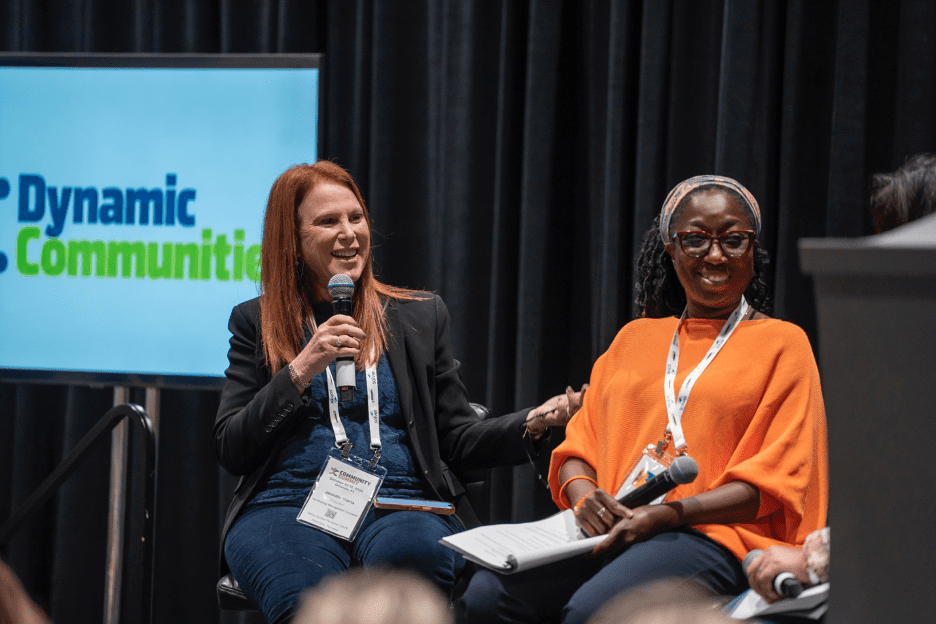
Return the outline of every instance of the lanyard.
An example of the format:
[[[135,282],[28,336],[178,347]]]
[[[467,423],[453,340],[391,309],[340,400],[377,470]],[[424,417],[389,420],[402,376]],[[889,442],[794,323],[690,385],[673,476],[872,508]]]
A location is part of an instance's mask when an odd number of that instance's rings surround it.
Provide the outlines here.
[[[370,435],[370,447],[374,452],[370,465],[371,470],[375,467],[380,456],[381,446],[379,427],[378,386],[376,372],[376,365],[369,365],[365,370],[367,393],[368,416]],[[341,421],[338,409],[338,394],[330,368],[326,368],[329,414],[336,441],[336,447],[341,448],[343,457],[347,457],[352,446]]]
[[[685,449],[686,444],[681,425],[681,420],[691,391],[697,379],[716,356],[749,309],[746,300],[742,295],[741,301],[726,321],[715,340],[700,363],[684,380],[677,399],[675,393],[675,381],[679,359],[679,329],[686,316],[685,309],[677,325],[669,351],[664,380],[664,389],[668,418],[668,423],[666,431],[672,434],[675,448],[679,454]]]

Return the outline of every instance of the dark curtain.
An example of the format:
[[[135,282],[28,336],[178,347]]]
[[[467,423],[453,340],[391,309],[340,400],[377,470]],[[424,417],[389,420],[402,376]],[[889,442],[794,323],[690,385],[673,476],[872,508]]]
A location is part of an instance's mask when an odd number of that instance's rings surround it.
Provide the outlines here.
[[[0,50],[62,52],[321,52],[327,55],[323,155],[352,170],[372,211],[379,276],[393,284],[435,290],[447,300],[453,320],[453,338],[471,397],[499,413],[535,403],[588,379],[591,365],[633,313],[634,264],[638,243],[671,186],[697,173],[734,176],[752,190],[765,213],[761,244],[770,252],[776,316],[798,323],[816,341],[812,284],[798,271],[797,240],[802,237],[855,236],[871,233],[863,202],[868,174],[894,169],[915,152],[936,150],[936,9],[928,0],[828,2],[751,0],[581,2],[577,0],[488,1],[290,0],[5,0],[0,6]],[[220,520],[233,484],[214,461],[211,432],[217,393],[163,390],[160,423],[155,610],[157,622],[218,622],[214,595]],[[88,462],[2,554],[57,621],[95,621],[102,613],[107,461],[106,447]],[[0,384],[0,519],[8,515],[112,404],[112,389],[22,384]],[[552,505],[527,466],[497,470],[492,478],[494,521],[523,520],[548,513]]]

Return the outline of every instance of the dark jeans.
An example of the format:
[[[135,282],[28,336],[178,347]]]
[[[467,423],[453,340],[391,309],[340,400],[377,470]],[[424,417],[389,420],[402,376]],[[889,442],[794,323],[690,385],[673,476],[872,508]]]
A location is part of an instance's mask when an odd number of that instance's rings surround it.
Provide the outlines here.
[[[645,542],[635,544],[609,561],[580,556],[511,575],[501,575],[486,569],[480,570],[473,576],[466,592],[455,605],[459,623],[481,624],[494,623],[518,624],[523,623],[562,622],[566,624],[582,624],[608,601],[622,592],[652,581],[673,578],[691,581],[719,595],[735,595],[748,587],[739,562],[730,551],[696,531],[687,530],[662,533]]]
[[[354,542],[348,543],[297,521],[298,507],[266,506],[250,510],[235,523],[225,541],[225,557],[238,583],[254,598],[270,624],[279,624],[290,620],[302,590],[317,584],[325,577],[341,573],[353,565],[393,567],[410,569],[434,581],[448,596],[464,564],[463,558],[452,550],[440,544],[438,539],[462,531],[460,523],[453,517],[424,512],[371,510]]]

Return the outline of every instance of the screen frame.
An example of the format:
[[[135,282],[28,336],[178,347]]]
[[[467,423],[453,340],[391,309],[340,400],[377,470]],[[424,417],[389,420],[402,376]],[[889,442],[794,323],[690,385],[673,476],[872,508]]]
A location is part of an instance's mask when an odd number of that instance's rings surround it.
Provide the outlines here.
[[[320,53],[234,54],[115,53],[0,52],[0,67],[107,68],[240,69],[317,69],[319,73],[319,84],[316,136],[316,159],[322,158],[324,134],[323,114],[326,91],[324,55]],[[221,370],[218,376],[210,376],[38,369],[0,367],[0,382],[57,384],[102,387],[114,385],[199,390],[221,390],[227,380]]]

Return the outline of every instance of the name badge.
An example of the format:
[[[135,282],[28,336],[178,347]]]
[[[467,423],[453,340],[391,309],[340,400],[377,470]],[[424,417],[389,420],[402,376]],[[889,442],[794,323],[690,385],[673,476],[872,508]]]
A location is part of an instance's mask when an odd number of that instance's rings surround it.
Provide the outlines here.
[[[350,542],[354,540],[364,518],[371,507],[377,492],[386,474],[386,469],[378,465],[371,469],[368,461],[351,455],[342,458],[341,452],[336,449],[330,452],[297,518],[298,521]]]

